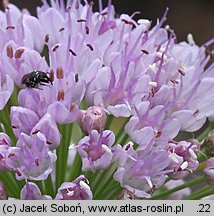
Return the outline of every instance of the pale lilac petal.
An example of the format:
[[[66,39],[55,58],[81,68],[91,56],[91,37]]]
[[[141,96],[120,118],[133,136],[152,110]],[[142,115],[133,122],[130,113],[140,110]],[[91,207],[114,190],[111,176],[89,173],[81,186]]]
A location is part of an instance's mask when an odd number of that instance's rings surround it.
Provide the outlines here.
[[[0,94],[0,99],[1,97],[0,104],[0,110],[4,109],[5,106],[9,99],[12,94],[14,87],[14,85],[12,80],[6,73],[6,79],[2,86],[1,85]]]
[[[23,22],[25,33],[25,38],[24,42],[27,46],[28,47],[36,50],[40,52],[41,52],[44,45],[44,41],[45,35],[44,31],[39,21],[39,20],[32,16],[26,15],[24,15],[23,18]],[[28,44],[31,39],[32,37],[32,46],[29,46]]]
[[[125,104],[120,104],[113,106],[109,105],[107,108],[107,109],[110,113],[116,117],[129,117],[131,113],[131,111],[127,105]]]
[[[11,112],[10,112],[12,127],[13,125],[13,131],[16,136],[19,137],[22,132],[26,134],[30,134],[30,133],[32,129],[37,123],[39,121],[39,117],[31,110],[21,107],[17,107],[13,106],[12,108],[11,106]]]
[[[52,117],[48,112],[47,114],[45,114],[37,124],[32,128],[31,133],[31,134],[34,133],[40,132],[45,135],[46,139],[47,139],[47,143],[49,146],[50,150],[56,149],[59,146],[61,138],[61,134],[60,134],[56,124]]]
[[[31,182],[27,182],[23,188],[22,189],[20,195],[21,193],[20,198],[20,200],[49,200],[53,199],[51,197],[46,195],[42,196],[41,192],[39,188],[35,183]]]
[[[179,120],[180,124],[181,130],[192,132],[197,130],[203,126],[206,120],[206,118],[205,116],[198,119],[197,116],[192,115],[194,114],[193,111],[189,110],[183,110],[181,111],[177,111],[173,113],[173,117]]]

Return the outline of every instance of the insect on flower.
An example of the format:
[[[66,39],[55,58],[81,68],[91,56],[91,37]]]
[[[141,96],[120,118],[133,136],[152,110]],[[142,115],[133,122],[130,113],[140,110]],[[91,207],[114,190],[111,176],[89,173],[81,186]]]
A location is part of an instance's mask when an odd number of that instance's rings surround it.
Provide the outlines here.
[[[51,83],[53,85],[51,78],[48,75],[47,77],[48,72],[38,71],[32,71],[32,72],[25,74],[22,78],[21,83],[25,85],[26,87],[31,88],[37,88],[38,84],[42,85],[46,85],[43,83]]]

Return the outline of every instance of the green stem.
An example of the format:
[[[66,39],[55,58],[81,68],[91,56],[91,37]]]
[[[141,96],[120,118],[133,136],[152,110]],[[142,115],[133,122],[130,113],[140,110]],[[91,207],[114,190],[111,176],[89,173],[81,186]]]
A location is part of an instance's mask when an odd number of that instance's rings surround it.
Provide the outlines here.
[[[71,167],[70,175],[69,177],[69,181],[72,181],[78,177],[82,171],[81,169],[82,167],[82,162],[80,157],[78,153],[79,152],[77,152],[73,163]]]
[[[197,138],[198,141],[200,142],[204,140],[208,135],[210,131],[214,129],[214,123],[209,123],[208,127],[201,133],[203,134],[200,134]]]
[[[53,187],[53,183],[51,175],[49,175],[47,179],[44,181],[42,182],[44,182],[44,186],[45,194],[48,195],[49,195],[53,198],[54,198],[55,192]]]
[[[96,194],[96,196],[94,196],[94,199],[98,200],[102,200],[106,198],[109,194],[110,193],[111,193],[113,189],[118,188],[120,188],[122,190],[120,186],[119,182],[113,181],[107,186],[109,187],[104,187],[102,191],[101,190],[99,194]]]
[[[62,177],[61,177],[63,181],[65,180],[65,176],[67,171],[67,164],[69,152],[69,147],[71,140],[73,124],[70,124],[65,126],[65,134],[62,140],[64,141],[62,146],[63,150],[62,148],[62,156],[61,154],[62,159],[61,168],[62,172],[61,173]]]
[[[111,182],[111,181],[115,181],[113,179],[113,175],[117,167],[116,165],[118,164],[113,164],[109,169],[104,171],[100,177],[99,176],[97,183],[98,181],[98,183],[95,188],[94,193],[95,198],[98,194],[100,194],[104,187],[109,187],[109,186]]]
[[[187,200],[197,200],[210,195],[214,194],[214,188],[209,186],[206,186],[196,191],[190,195],[185,198]]]
[[[129,120],[129,119],[128,117],[120,127],[119,131],[117,133],[115,141],[116,145],[117,143],[121,143],[122,140],[126,133],[124,127],[125,129],[125,126]]]
[[[185,183],[182,185],[180,185],[174,188],[170,189],[166,191],[163,191],[162,193],[155,195],[149,199],[155,200],[159,199],[163,199],[164,197],[168,196],[173,193],[188,187],[203,183],[204,181],[205,183],[206,179],[204,176],[201,176],[197,178],[189,181]]]
[[[14,90],[8,102],[9,107],[14,106],[18,106],[19,105],[18,100],[18,95],[19,89],[15,84],[14,86]]]
[[[65,167],[61,167],[62,156],[61,158],[62,153],[63,145],[62,147],[63,143],[63,138],[64,136],[63,131],[64,130],[60,129],[61,127],[59,126],[59,129],[61,133],[62,137],[62,139],[60,143],[60,146],[56,149],[57,159],[55,166],[56,177],[55,175],[56,188],[57,188],[61,185],[62,181],[61,175],[62,169]]]
[[[0,172],[0,180],[5,184],[5,188],[8,196],[11,197],[15,198],[19,198],[20,194],[20,189],[18,185],[16,180],[12,174],[13,173],[7,172]]]
[[[43,186],[43,181],[38,181],[32,180],[34,181],[30,181],[32,182],[36,184],[37,184],[37,185],[39,188],[41,192],[41,194],[45,194],[44,185]]]
[[[110,127],[113,121],[114,117],[113,115],[109,115],[107,119],[107,124],[106,122],[105,129],[111,130],[110,129]]]
[[[107,200],[112,200],[117,199],[118,195],[121,193],[122,189],[123,188],[117,187],[113,189],[112,190],[106,197]]]
[[[0,120],[3,124],[5,129],[5,131],[10,138],[11,138],[13,145],[14,147],[17,141],[17,139],[14,134],[11,126],[11,123],[9,111],[6,105],[5,109],[0,111]]]
[[[56,152],[57,156],[56,167],[56,188],[57,188],[63,183],[66,171],[67,165],[68,149],[70,142],[68,145],[66,142],[67,137],[68,133],[68,125],[59,125],[59,130],[61,134],[62,138],[61,139],[60,145],[57,149]],[[66,150],[67,148],[67,152]],[[66,159],[66,163],[65,161]]]

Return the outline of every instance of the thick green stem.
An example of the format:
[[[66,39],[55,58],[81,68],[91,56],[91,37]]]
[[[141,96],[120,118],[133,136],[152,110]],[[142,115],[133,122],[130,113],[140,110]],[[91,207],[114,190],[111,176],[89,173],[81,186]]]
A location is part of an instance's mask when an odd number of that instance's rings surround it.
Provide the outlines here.
[[[55,191],[53,187],[53,183],[51,175],[47,176],[49,177],[44,181],[44,186],[45,194],[48,195],[50,195],[53,199],[55,195]]]
[[[5,187],[7,194],[9,197],[18,198],[20,197],[20,189],[18,185],[16,180],[12,174],[13,173],[7,172],[0,172],[0,179],[5,185]]]
[[[111,181],[115,181],[113,179],[113,175],[117,167],[117,164],[113,164],[110,168],[109,167],[107,171],[106,169],[98,179],[98,184],[93,188],[95,188],[94,195],[95,197],[100,194],[104,187],[106,188],[110,186]]]
[[[42,194],[45,194],[45,191],[43,181],[31,181],[36,184],[37,184],[37,185],[39,188]]]
[[[67,180],[71,181],[75,180],[81,173],[82,172],[81,167],[82,169],[82,162],[80,157],[78,153],[79,152],[77,152],[73,163],[71,167],[69,179]]]
[[[67,163],[69,147],[71,139],[72,131],[72,124],[67,124],[69,125],[59,125],[59,130],[62,136],[60,144],[56,151],[57,155],[56,168],[56,188],[57,188],[63,183],[65,179],[65,175],[67,170]]]
[[[185,198],[187,200],[197,200],[210,195],[214,194],[214,188],[209,186],[206,186],[196,191],[190,195]]]
[[[122,188],[120,187],[115,187],[117,188],[113,188],[111,192],[107,195],[106,194],[106,199],[109,200],[113,200],[117,199],[119,195],[122,191]]]
[[[119,131],[117,133],[115,141],[116,144],[121,143],[122,143],[122,141],[124,137],[125,135],[126,137],[125,126],[129,120],[129,119],[128,117],[120,127]]]
[[[10,138],[11,138],[13,145],[14,147],[17,141],[17,139],[14,134],[11,126],[11,123],[9,111],[7,107],[5,107],[5,109],[0,111],[0,121],[4,126],[5,131]]]
[[[214,123],[209,123],[209,126],[201,133],[203,134],[200,134],[197,138],[197,140],[201,142],[202,141],[207,137],[210,131],[214,129]]]
[[[59,125],[59,130],[61,134],[62,138],[61,139],[60,145],[57,149],[56,151],[57,157],[56,166],[55,164],[56,172],[56,178],[55,176],[56,188],[57,188],[61,185],[63,181],[62,176],[62,169],[63,169],[65,168],[61,166],[63,158],[62,159],[63,155],[63,148],[65,137],[65,130],[64,125]]]
[[[109,115],[107,119],[107,124],[106,122],[105,129],[111,130],[110,129],[111,125],[113,121],[114,117],[113,115]]]
[[[106,198],[114,189],[118,188],[119,191],[119,187],[121,192],[122,188],[120,186],[119,182],[113,181],[112,182],[108,184],[108,187],[104,187],[102,191],[99,192],[99,194],[95,194],[97,195],[93,197],[97,200],[101,200],[106,199]]]
[[[182,185],[180,185],[176,187],[166,191],[163,191],[162,193],[155,195],[149,199],[151,199],[154,200],[166,198],[164,197],[168,196],[173,193],[183,189],[189,187],[200,184],[206,181],[206,180],[204,176],[201,176],[197,178],[189,181],[185,183]]]

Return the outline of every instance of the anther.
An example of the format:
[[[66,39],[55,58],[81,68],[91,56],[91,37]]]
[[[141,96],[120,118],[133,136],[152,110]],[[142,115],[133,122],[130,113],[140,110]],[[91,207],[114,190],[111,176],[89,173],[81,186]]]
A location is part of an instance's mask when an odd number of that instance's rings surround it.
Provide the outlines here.
[[[199,110],[197,108],[193,114],[193,116],[197,116],[197,115],[199,112]]]
[[[76,21],[80,23],[81,22],[86,22],[86,20],[84,19],[79,19]]]
[[[13,47],[10,45],[8,45],[7,48],[7,55],[9,58],[13,58]]]
[[[19,170],[15,170],[15,173],[19,176],[21,176],[22,175]]]
[[[15,154],[14,153],[10,153],[8,156],[8,158],[15,156]]]
[[[74,109],[75,107],[75,104],[73,103],[70,104],[70,109],[69,109],[71,113]]]
[[[162,134],[162,133],[159,129],[156,133],[156,136],[155,137],[157,138],[161,136]]]
[[[150,53],[146,50],[142,49],[141,51],[145,54],[149,55],[148,54]]]
[[[34,135],[36,134],[41,131],[37,129],[31,133]]]
[[[52,83],[54,80],[54,72],[52,68],[50,71],[50,76],[49,77]]]
[[[122,21],[126,24],[130,25],[135,26],[134,23],[131,22],[124,19],[120,20]]]
[[[71,49],[69,49],[69,51],[73,56],[77,56],[77,54]]]
[[[87,35],[89,34],[89,27],[87,26],[85,26],[85,30]]]
[[[52,50],[53,50],[54,53],[59,47],[59,45],[55,45],[57,46],[54,46]]]
[[[79,78],[78,74],[75,74],[75,82],[77,83],[79,80]]]
[[[63,79],[64,75],[62,67],[58,67],[60,68],[57,68],[56,75],[57,75],[57,79]]]
[[[125,46],[127,47],[129,45],[128,41],[124,41]]]
[[[50,145],[53,143],[47,140],[46,142],[49,146]]]
[[[152,87],[151,92],[152,97],[154,97],[155,93],[157,92],[155,88],[153,88]]]
[[[49,34],[46,35],[44,41],[45,39],[45,43],[48,43],[49,41]]]
[[[185,76],[185,72],[183,70],[179,69],[178,68],[178,72],[183,76]]]
[[[39,160],[38,157],[35,161],[36,166],[39,166]]]
[[[9,145],[7,141],[3,138],[4,139],[0,140],[0,145]]]
[[[16,29],[15,28],[14,26],[7,26],[6,29],[7,30],[11,29],[12,30]]]
[[[161,45],[157,45],[156,52],[159,52],[161,48]]]
[[[66,8],[65,12],[68,13],[70,12],[71,6],[67,7],[69,8]]]
[[[58,92],[57,99],[58,101],[63,100],[64,100],[64,98],[65,94],[63,90],[62,90]]]
[[[104,12],[100,14],[103,16],[108,15],[108,12]]]
[[[92,52],[94,49],[91,44],[87,44],[87,45]]]
[[[62,28],[58,31],[61,32],[65,30],[64,26],[63,28]]]
[[[179,82],[175,80],[169,80],[174,84],[179,84]]]
[[[127,151],[127,150],[133,146],[133,143],[132,142],[128,142],[130,143],[126,144],[124,149]]]
[[[16,49],[15,56],[16,59],[22,58],[21,57],[24,51],[24,49],[18,49],[17,51]]]
[[[18,129],[20,127],[17,125],[12,125],[13,130],[14,129]]]

